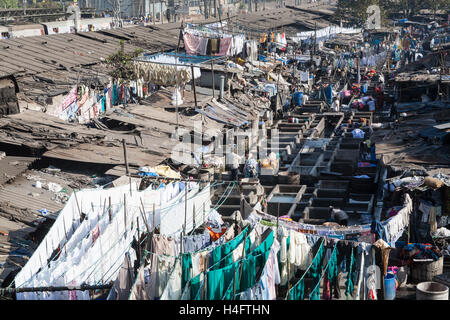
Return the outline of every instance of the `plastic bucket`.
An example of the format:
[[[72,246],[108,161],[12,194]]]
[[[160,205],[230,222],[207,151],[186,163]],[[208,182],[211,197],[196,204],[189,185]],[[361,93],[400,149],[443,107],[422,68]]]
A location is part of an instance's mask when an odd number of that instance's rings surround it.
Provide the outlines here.
[[[384,278],[384,300],[394,300],[396,295],[396,289],[395,274],[391,273],[387,273],[385,277]]]
[[[449,288],[445,285],[440,283],[434,282],[430,281],[432,282],[423,282],[418,284],[416,288],[416,300],[448,300]]]

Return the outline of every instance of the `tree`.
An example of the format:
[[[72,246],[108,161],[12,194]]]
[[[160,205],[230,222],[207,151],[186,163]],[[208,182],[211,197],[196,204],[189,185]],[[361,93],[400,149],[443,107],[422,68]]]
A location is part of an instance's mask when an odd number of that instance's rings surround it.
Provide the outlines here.
[[[404,18],[408,18],[418,13],[422,9],[423,9],[425,5],[425,1],[423,0],[397,0],[394,4],[393,6],[397,12],[399,11],[403,13]]]
[[[338,0],[337,9],[336,14],[339,19],[345,19],[357,24],[357,25],[361,26],[365,25],[366,22],[370,15],[367,12],[367,8],[372,5],[376,5],[380,8],[380,12],[382,24],[386,19],[388,14],[391,10],[391,0]]]
[[[132,61],[144,51],[140,48],[131,53],[125,53],[124,46],[124,40],[119,41],[120,48],[118,52],[107,57],[105,61],[108,67],[112,67],[113,69],[109,74],[113,79],[122,83],[128,83],[128,82],[136,79],[136,75],[134,69]]]
[[[438,10],[441,10],[448,13],[450,9],[450,0],[426,0],[424,1],[426,8],[431,9],[435,17]]]
[[[0,8],[7,8],[5,9],[12,8],[18,8],[19,6],[18,0],[0,0]]]

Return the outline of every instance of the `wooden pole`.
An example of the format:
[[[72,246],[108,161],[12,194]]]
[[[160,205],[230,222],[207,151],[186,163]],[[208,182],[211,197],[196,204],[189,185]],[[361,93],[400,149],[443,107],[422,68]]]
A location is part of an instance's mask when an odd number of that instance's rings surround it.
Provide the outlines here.
[[[66,247],[67,241],[68,243],[68,238],[66,229],[64,215],[63,218],[63,223],[65,235],[66,243],[64,245],[65,252],[67,255]]]
[[[242,275],[243,266],[245,258],[245,248],[246,240],[248,235],[246,232],[243,244],[242,257],[242,262],[239,272],[239,283],[241,283],[241,279]]]
[[[104,201],[102,213],[102,215],[105,214],[106,210],[106,199],[105,197]]]
[[[80,207],[78,201],[76,194],[76,191],[72,189],[74,195],[78,210],[80,218],[80,224],[82,221],[82,215]]]
[[[207,280],[207,274],[205,271],[204,276],[203,291],[203,299],[206,300],[207,288],[206,284]]]
[[[145,212],[143,211],[144,210],[140,208],[140,212],[144,221],[144,223],[146,227],[148,233],[152,232],[151,231],[146,220],[145,216]]]
[[[194,96],[195,107],[197,108],[198,107],[197,102],[196,88],[195,84],[194,69],[193,64],[191,64],[192,83],[193,90]]]

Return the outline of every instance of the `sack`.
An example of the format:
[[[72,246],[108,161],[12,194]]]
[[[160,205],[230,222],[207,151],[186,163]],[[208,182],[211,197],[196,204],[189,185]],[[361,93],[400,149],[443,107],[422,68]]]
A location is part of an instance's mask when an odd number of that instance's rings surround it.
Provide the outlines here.
[[[442,187],[443,186],[443,182],[438,179],[431,177],[426,177],[423,182],[423,184],[434,189],[437,189]]]

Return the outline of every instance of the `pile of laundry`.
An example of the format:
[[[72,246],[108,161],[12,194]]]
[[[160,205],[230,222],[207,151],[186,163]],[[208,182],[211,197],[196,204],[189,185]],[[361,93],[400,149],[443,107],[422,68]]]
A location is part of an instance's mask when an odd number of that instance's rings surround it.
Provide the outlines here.
[[[151,167],[140,167],[138,170],[138,175],[143,177],[148,176],[153,177],[157,177],[161,176],[163,177],[177,179],[181,179],[181,177],[180,173],[172,169],[168,166],[164,165],[157,165],[159,166]]]
[[[418,243],[411,243],[404,246],[401,250],[401,254],[406,260],[419,259],[432,259],[436,261],[443,256],[441,252],[437,247],[430,244]]]

